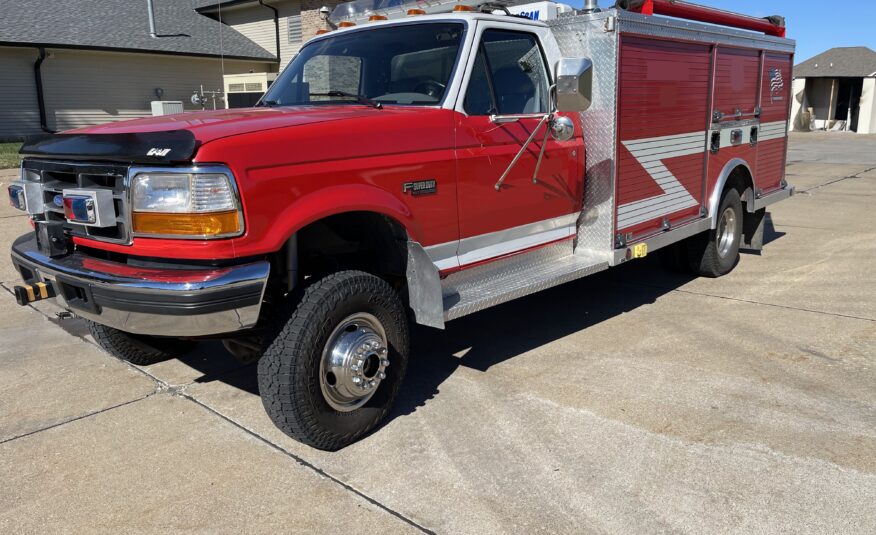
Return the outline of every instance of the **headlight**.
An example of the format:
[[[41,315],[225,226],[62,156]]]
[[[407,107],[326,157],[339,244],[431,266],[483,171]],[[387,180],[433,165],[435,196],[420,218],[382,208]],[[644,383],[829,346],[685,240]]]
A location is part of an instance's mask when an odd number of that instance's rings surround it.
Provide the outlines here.
[[[163,236],[189,238],[213,238],[237,236],[243,232],[243,218],[230,172],[215,172],[211,169],[178,171],[144,171],[135,174],[131,182],[132,222],[133,232],[138,235]]]

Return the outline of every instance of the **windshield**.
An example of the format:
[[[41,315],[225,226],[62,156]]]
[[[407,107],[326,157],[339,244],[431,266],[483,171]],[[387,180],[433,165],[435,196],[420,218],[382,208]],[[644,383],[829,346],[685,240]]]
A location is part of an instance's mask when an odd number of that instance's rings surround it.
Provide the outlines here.
[[[420,23],[341,33],[336,36],[319,40],[305,46],[266,93],[260,104],[272,106],[335,104],[353,104],[362,103],[358,96],[380,103],[412,105],[435,105],[442,101],[456,62],[464,30],[462,23]]]

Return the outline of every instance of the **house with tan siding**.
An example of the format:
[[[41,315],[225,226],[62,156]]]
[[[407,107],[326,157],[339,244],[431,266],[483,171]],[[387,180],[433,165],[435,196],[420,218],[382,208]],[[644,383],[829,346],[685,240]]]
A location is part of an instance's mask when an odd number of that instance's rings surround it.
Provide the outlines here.
[[[203,88],[207,98],[204,106],[225,107],[226,80],[245,73],[276,73],[285,66],[306,40],[327,24],[318,12],[321,6],[333,7],[337,2],[310,2],[306,0],[153,0],[155,36],[151,36],[147,2],[140,0],[5,0],[0,3],[0,140],[19,139],[46,131],[56,131],[150,115],[152,100],[182,101],[186,110],[201,109],[202,105],[192,103],[192,95]]]

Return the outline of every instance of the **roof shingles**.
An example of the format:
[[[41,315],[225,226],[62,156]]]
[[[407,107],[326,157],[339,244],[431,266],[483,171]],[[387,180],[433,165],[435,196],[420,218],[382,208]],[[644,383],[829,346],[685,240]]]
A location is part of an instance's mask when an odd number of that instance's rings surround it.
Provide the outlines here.
[[[81,48],[114,49],[138,52],[178,54],[200,56],[221,56],[269,61],[276,60],[274,55],[233,29],[195,11],[191,2],[183,0],[155,0],[156,32],[164,37],[152,38],[149,34],[149,22],[145,2],[128,0],[18,0],[14,1],[0,1],[0,45],[36,45]]]
[[[876,52],[866,47],[837,47],[828,50],[795,66],[794,71],[794,76],[800,78],[825,77],[829,78],[848,77],[868,77],[876,75]]]

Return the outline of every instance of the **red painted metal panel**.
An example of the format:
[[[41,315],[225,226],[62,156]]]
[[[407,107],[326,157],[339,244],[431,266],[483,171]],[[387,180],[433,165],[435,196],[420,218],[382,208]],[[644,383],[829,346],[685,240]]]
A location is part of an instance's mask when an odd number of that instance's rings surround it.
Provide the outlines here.
[[[456,114],[454,121],[456,141],[455,155],[458,180],[459,236],[465,238],[502,230],[566,215],[580,210],[583,197],[583,141],[578,117],[569,115],[576,124],[576,137],[561,143],[549,136],[536,183],[532,180],[543,138],[544,125],[505,180],[498,192],[494,186],[539,122],[539,119],[522,119],[513,123],[495,124],[486,116]]]
[[[792,57],[787,54],[768,53],[764,58],[762,87],[761,92],[761,125],[770,125],[774,134],[777,123],[788,122],[792,80]],[[755,180],[755,186],[766,193],[778,189],[785,174],[785,164],[787,144],[787,136],[776,139],[768,139],[761,142],[758,148],[757,166],[758,170]]]
[[[343,211],[374,211],[395,219],[408,230],[409,236],[426,246],[458,239],[456,178],[453,137],[455,111],[388,106],[380,110],[346,105],[303,108],[288,107],[273,113],[267,108],[169,116],[100,127],[95,129],[148,129],[150,124],[170,123],[191,129],[203,143],[196,156],[196,163],[227,162],[237,179],[244,210],[246,233],[238,238],[205,241],[136,238],[130,246],[80,239],[76,243],[123,253],[161,258],[208,259],[254,256],[277,251],[293,232],[313,221]],[[402,183],[434,178],[438,185],[436,194],[414,197],[403,192]],[[338,142],[355,138],[355,143]]]
[[[789,98],[791,94],[792,76],[792,60],[790,54],[767,53],[764,58],[762,96],[761,103],[762,113],[761,122],[770,122],[788,119]]]
[[[737,158],[746,162],[755,176],[757,175],[756,161],[757,155],[757,148],[751,146],[747,143],[742,145],[722,147],[717,154],[710,154],[708,165],[708,173],[707,190],[706,195],[710,196],[714,190],[718,179],[725,166],[732,160]]]
[[[713,111],[720,111],[724,116],[725,120],[735,120],[737,110],[744,114],[742,118],[753,118],[753,113],[757,105],[760,61],[759,51],[755,50],[728,48],[719,48],[717,53],[716,68],[715,93],[713,107]]]
[[[709,115],[708,105],[711,68],[710,46],[706,44],[684,43],[639,36],[623,35],[621,39],[620,57],[616,203],[617,207],[617,232],[624,235],[631,234],[636,239],[661,230],[664,217],[674,224],[699,215],[704,167],[705,132]]]
[[[723,121],[713,124],[712,129],[729,128],[750,131],[752,125],[746,124],[736,127],[732,124],[738,120],[754,120],[757,107],[760,82],[760,50],[718,47],[716,54],[714,97],[712,109],[723,113]],[[729,161],[737,158],[742,160],[747,164],[753,175],[757,176],[757,148],[752,146],[746,141],[742,145],[721,147],[717,154],[709,154],[708,161],[706,195],[710,196],[716,186],[718,179]]]

